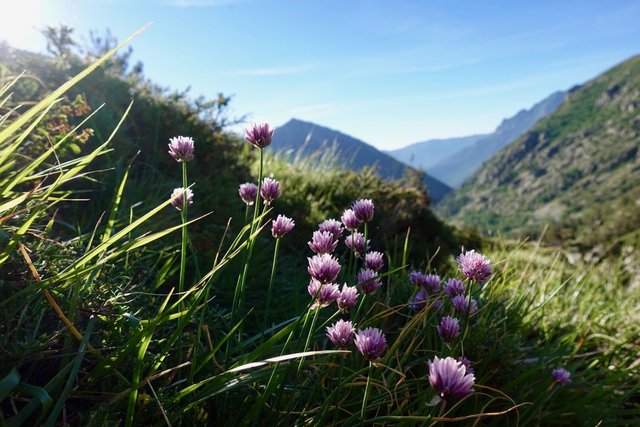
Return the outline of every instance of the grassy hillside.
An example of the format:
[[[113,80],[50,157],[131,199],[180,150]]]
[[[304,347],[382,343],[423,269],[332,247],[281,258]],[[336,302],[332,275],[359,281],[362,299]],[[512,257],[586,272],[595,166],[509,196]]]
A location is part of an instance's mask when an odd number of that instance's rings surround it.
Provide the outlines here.
[[[539,235],[545,226],[551,227],[546,236],[552,240],[591,246],[622,237],[637,230],[640,213],[640,153],[640,57],[634,57],[570,92],[564,104],[554,113],[540,122],[530,131],[502,150],[482,167],[461,189],[446,199],[438,208],[442,216],[460,223],[473,225],[486,233],[508,233],[512,235]]]

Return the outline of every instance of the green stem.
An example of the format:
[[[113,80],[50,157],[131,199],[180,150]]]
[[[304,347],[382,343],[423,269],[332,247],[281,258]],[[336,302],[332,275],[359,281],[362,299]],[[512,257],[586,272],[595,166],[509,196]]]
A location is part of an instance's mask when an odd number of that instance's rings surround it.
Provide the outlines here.
[[[302,351],[305,352],[309,347],[311,340],[311,338],[314,332],[315,326],[321,307],[316,307],[315,310],[314,316],[307,337],[305,344],[305,345]],[[298,367],[297,374],[299,375],[301,369],[304,361],[304,358],[300,358],[300,361]]]
[[[187,229],[186,225],[187,219],[187,195],[186,191],[187,185],[187,171],[186,162],[182,162],[183,188],[183,206],[181,212],[181,217],[183,226],[182,230],[181,249],[180,277],[179,282],[179,292],[181,295],[184,291],[184,287],[186,267],[186,257],[187,235]]]
[[[365,391],[363,398],[362,406],[361,411],[361,425],[364,425],[366,408],[366,405],[370,389],[370,386],[372,371],[373,366],[371,361],[369,361],[369,368],[367,376],[367,381]]]
[[[269,315],[272,287],[274,279],[278,254],[280,242],[281,238],[276,238],[273,261],[268,289],[267,301],[263,325],[263,331],[266,329],[267,319]]]
[[[340,395],[342,383],[342,379],[344,364],[345,356],[338,356],[341,358],[340,363],[338,379],[337,390],[337,396],[335,406],[333,425],[337,425],[337,422],[340,404]]]
[[[360,327],[363,327],[363,325],[358,322],[358,316],[364,304],[367,294],[363,293],[360,301],[356,310],[356,312],[353,318],[354,322]]]

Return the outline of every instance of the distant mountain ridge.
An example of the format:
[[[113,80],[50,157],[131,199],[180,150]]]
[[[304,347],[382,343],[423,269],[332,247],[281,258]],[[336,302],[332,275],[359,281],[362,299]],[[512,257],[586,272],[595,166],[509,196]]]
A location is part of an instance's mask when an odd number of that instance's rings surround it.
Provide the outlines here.
[[[488,135],[484,138],[479,139],[469,146],[443,159],[425,170],[430,174],[453,188],[461,186],[465,180],[480,168],[482,164],[490,158],[502,148],[526,132],[541,119],[555,111],[563,103],[565,96],[565,92],[557,91],[528,109],[523,109],[513,116],[503,120],[493,133]]]
[[[501,150],[458,190],[444,199],[437,209],[440,214],[457,222],[475,226],[485,232],[505,232],[514,235],[539,234],[544,224],[550,226],[549,232],[559,240],[573,239],[587,246],[635,233],[640,243],[640,109],[640,56],[635,56],[581,86],[576,87],[567,94],[565,102],[553,113],[539,122],[528,132]]]
[[[305,157],[322,150],[335,149],[339,154],[339,158],[348,169],[358,170],[368,166],[376,166],[382,178],[401,178],[405,170],[409,166],[397,160],[363,141],[338,131],[309,122],[296,119],[292,119],[286,123],[276,128],[271,145],[275,151],[289,153]],[[434,202],[441,200],[452,189],[443,183],[427,175],[424,179],[428,189],[429,195]]]

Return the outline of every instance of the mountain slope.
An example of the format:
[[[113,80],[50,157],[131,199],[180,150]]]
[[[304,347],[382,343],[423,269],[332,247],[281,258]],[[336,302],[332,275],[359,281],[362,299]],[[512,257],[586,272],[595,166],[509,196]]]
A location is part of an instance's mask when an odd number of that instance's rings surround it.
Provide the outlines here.
[[[401,178],[407,166],[385,153],[362,141],[332,129],[296,119],[292,120],[277,128],[273,137],[272,146],[276,151],[289,153],[298,156],[307,157],[322,151],[336,149],[340,162],[350,169],[359,170],[367,166],[377,166],[380,175],[384,178]],[[448,186],[437,180],[425,175],[425,181],[432,201],[439,201],[451,190]]]
[[[441,139],[434,139],[412,144],[402,148],[385,152],[400,161],[418,169],[424,170],[428,170],[440,161],[469,146],[481,139],[486,138],[489,134],[481,134],[462,137]]]
[[[455,153],[426,169],[429,174],[455,188],[459,187],[469,177],[480,168],[482,164],[502,148],[523,134],[541,119],[554,111],[563,103],[565,92],[559,91],[552,94],[529,109],[519,111],[516,115],[506,119],[498,126],[495,132],[477,141],[470,146]]]
[[[583,85],[572,90],[564,103],[557,111],[541,121],[530,131],[502,150],[488,162],[460,189],[445,199],[438,208],[438,212],[446,218],[478,227],[485,232],[500,231],[515,234],[537,234],[546,223],[551,226],[551,237],[558,240],[575,239],[584,245],[594,245],[603,241],[637,232],[640,213],[640,56],[635,56]]]

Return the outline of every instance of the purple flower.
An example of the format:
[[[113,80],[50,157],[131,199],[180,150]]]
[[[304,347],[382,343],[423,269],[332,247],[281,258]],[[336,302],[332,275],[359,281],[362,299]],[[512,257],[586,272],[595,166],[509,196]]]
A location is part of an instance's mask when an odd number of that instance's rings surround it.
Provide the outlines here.
[[[411,283],[416,286],[424,288],[426,282],[426,278],[425,274],[419,271],[413,271],[411,272],[410,272],[408,277],[410,282]]]
[[[314,302],[311,308],[322,308],[326,307],[335,301],[338,297],[340,293],[338,286],[339,285],[327,283],[322,283],[312,278],[308,286],[308,292],[314,300]]]
[[[295,222],[291,219],[283,215],[279,215],[276,219],[272,221],[272,233],[273,237],[279,239],[283,237],[291,231],[295,227]]]
[[[256,201],[258,190],[258,186],[253,183],[244,183],[239,186],[239,194],[244,203],[248,205],[253,205]]]
[[[367,248],[369,241],[367,241],[367,245],[365,245],[364,236],[362,233],[357,232],[353,232],[353,233],[345,238],[344,242],[346,246],[352,250],[356,258],[360,258],[361,255],[364,254]]]
[[[475,373],[474,368],[471,367],[471,361],[465,357],[463,356],[456,359],[464,366],[465,366],[467,374],[468,373]]]
[[[571,373],[567,370],[563,368],[557,368],[559,369],[554,369],[551,374],[555,384],[556,383],[557,383],[561,385],[565,385],[572,381],[570,380]]]
[[[333,325],[326,328],[327,336],[332,343],[339,348],[344,349],[349,346],[350,342],[354,339],[355,333],[355,328],[351,321],[345,321],[341,319]]]
[[[274,200],[278,198],[280,194],[280,185],[278,181],[274,179],[268,177],[263,179],[262,185],[260,190],[262,198],[264,199],[264,203],[268,205]]]
[[[429,297],[427,293],[424,288],[420,288],[409,300],[409,306],[413,312],[418,312],[424,308]]]
[[[440,323],[437,328],[438,333],[444,341],[448,343],[454,340],[459,334],[460,330],[459,323],[458,319],[447,316],[441,319]]]
[[[183,136],[178,136],[170,139],[170,143],[168,145],[169,149],[169,153],[176,161],[181,162],[188,162],[194,159],[194,142],[192,138]]]
[[[375,251],[366,253],[365,258],[365,264],[366,268],[379,272],[383,268],[384,264],[383,256],[384,256],[381,252]]]
[[[459,279],[455,278],[451,278],[445,283],[444,290],[445,294],[451,298],[453,298],[458,295],[465,295],[465,288],[463,282]]]
[[[343,230],[342,223],[334,219],[328,219],[319,224],[319,231],[327,231],[333,234],[335,240],[338,240],[341,235]]]
[[[267,123],[252,123],[251,127],[245,129],[245,136],[246,140],[256,147],[261,149],[266,147],[270,145],[274,131],[274,129],[271,129]]]
[[[428,362],[429,368],[429,381],[432,387],[437,390],[439,396],[443,399],[450,399],[448,398],[459,399],[465,397],[473,393],[473,388],[475,377],[473,373],[468,373],[466,368],[462,363],[451,357],[447,357],[443,359],[435,356],[434,360]]]
[[[358,220],[362,222],[368,222],[372,220],[374,215],[374,206],[373,202],[369,199],[360,199],[352,204],[352,209],[354,213]]]
[[[464,316],[473,314],[478,310],[477,302],[475,299],[462,295],[458,295],[451,299],[454,307],[454,308],[459,314]]]
[[[362,269],[357,276],[357,280],[358,284],[361,288],[363,293],[368,294],[373,294],[382,286],[382,282],[380,278],[376,272],[370,269]]]
[[[456,261],[459,265],[460,272],[468,278],[478,283],[483,283],[492,273],[492,266],[486,257],[472,250],[460,255],[456,258]]]
[[[332,253],[337,247],[338,241],[334,239],[334,235],[328,231],[316,231],[313,233],[312,240],[308,244],[311,249],[318,254]]]
[[[334,282],[340,272],[341,266],[336,258],[328,254],[324,254],[320,255],[315,255],[308,259],[308,272],[312,277],[322,283],[327,283]]]
[[[440,299],[438,299],[434,302],[433,306],[434,310],[440,310],[443,305],[443,301]]]
[[[353,210],[348,209],[343,212],[341,217],[341,221],[344,225],[346,229],[353,232],[360,226],[362,222],[357,218]]]
[[[358,292],[356,287],[351,287],[344,283],[339,295],[336,301],[339,308],[342,312],[345,312],[356,305],[357,300],[358,296]]]
[[[184,206],[184,195],[186,192],[187,202],[187,206],[193,205],[193,193],[191,189],[187,188],[180,187],[173,190],[171,197],[171,203],[177,210],[181,211]]]
[[[424,282],[422,286],[426,289],[429,294],[435,294],[441,291],[440,281],[440,277],[436,274],[429,274],[424,276]]]
[[[355,344],[357,348],[366,359],[371,360],[375,360],[379,359],[386,349],[387,345],[385,336],[380,329],[370,327],[363,330],[358,331],[355,336]]]

